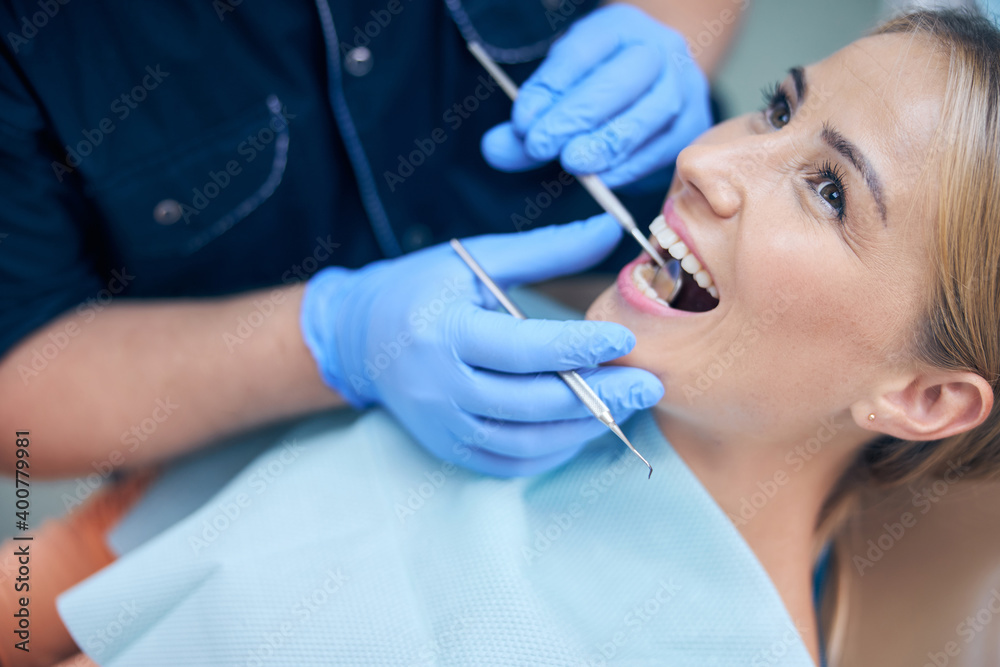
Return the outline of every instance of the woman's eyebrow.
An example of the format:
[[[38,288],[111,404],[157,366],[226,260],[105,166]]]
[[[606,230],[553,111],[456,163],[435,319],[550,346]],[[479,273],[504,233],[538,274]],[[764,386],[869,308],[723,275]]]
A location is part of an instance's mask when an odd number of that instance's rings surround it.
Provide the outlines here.
[[[856,145],[845,137],[837,130],[828,123],[824,122],[821,134],[823,140],[852,164],[862,176],[875,201],[884,225],[886,224],[886,209],[882,195],[881,181],[870,162]],[[794,81],[797,103],[800,108],[804,103],[808,90],[808,86],[804,68],[799,65],[788,70]]]
[[[821,135],[825,143],[842,155],[860,172],[875,201],[884,225],[886,224],[886,208],[883,201],[881,183],[878,175],[874,170],[870,162],[855,144],[842,135],[838,130],[824,122]]]
[[[793,79],[798,105],[802,105],[804,103],[807,92],[807,87],[805,77],[804,68],[800,66],[797,66],[790,69],[789,72]]]

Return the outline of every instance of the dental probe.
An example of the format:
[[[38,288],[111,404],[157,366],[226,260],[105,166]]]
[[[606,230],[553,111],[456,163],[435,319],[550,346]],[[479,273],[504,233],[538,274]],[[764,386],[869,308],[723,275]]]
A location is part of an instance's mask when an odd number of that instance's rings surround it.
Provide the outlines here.
[[[665,261],[641,232],[633,218],[625,207],[603,181],[595,174],[576,175],[578,180],[604,210],[615,218],[623,229],[630,234],[658,265],[658,270],[667,268]],[[518,93],[518,87],[478,42],[471,41],[467,45],[471,53],[496,81],[512,101],[516,100]],[[667,303],[672,302],[679,292],[683,274],[679,270],[673,276],[675,283]]]
[[[647,465],[649,472],[647,479],[651,477],[652,467],[630,442],[614,419],[609,408],[576,371],[557,371],[559,376],[594,416],[624,442],[627,447]],[[450,243],[454,250],[508,312],[511,316],[522,320],[527,319],[523,312],[514,304],[471,255],[458,239],[452,238]]]

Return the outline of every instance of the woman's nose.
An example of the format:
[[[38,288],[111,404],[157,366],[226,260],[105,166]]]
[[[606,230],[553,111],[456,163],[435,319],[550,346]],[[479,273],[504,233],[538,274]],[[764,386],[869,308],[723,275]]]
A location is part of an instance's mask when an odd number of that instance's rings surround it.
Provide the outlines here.
[[[752,173],[753,166],[748,161],[746,146],[741,146],[739,141],[725,143],[698,143],[690,145],[679,154],[676,163],[676,174],[680,181],[691,190],[699,194],[710,209],[713,215],[720,219],[731,219],[742,209],[745,193],[745,175]]]

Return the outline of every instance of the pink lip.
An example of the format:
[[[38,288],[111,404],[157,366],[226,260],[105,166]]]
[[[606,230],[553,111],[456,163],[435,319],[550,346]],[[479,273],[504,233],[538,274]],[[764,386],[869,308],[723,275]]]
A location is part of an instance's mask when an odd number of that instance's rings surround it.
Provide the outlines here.
[[[617,289],[627,303],[638,311],[656,316],[680,317],[698,314],[666,307],[648,298],[640,292],[632,281],[631,276],[635,266],[650,261],[649,255],[642,253],[637,258],[625,266],[618,275],[616,283]]]
[[[674,206],[674,197],[666,199],[662,210],[667,226],[675,232],[685,244],[690,252],[698,259],[703,268],[711,274],[697,248],[694,244],[686,225],[683,220],[677,213]]]

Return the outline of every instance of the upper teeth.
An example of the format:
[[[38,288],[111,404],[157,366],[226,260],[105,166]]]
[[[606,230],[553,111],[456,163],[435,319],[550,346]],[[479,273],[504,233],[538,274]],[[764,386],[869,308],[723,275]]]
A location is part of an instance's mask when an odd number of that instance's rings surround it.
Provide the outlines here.
[[[699,260],[689,250],[686,245],[674,231],[666,225],[664,215],[659,215],[650,226],[650,230],[661,247],[665,249],[674,258],[680,261],[681,268],[694,277],[697,284],[708,292],[714,298],[718,299],[718,292],[709,273],[704,270]]]

